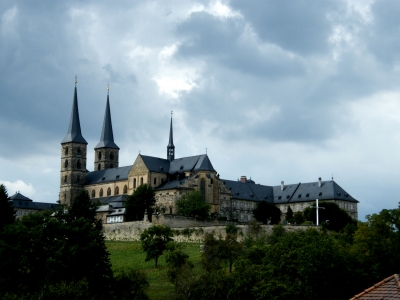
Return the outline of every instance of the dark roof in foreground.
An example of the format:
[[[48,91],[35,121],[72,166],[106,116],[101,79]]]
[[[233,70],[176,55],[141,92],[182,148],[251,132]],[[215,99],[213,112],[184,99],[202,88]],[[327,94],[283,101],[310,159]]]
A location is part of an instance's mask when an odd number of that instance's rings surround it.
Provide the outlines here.
[[[357,295],[350,299],[351,300],[359,299],[362,300],[389,300],[400,299],[400,278],[399,274],[395,274],[386,278],[380,282],[365,290],[361,293]]]
[[[38,210],[55,210],[61,206],[60,204],[52,203],[39,202],[35,202],[29,198],[17,192],[17,193],[10,197],[10,200],[12,200],[12,206],[17,209]]]
[[[110,205],[114,208],[116,209],[119,208],[123,208],[128,197],[128,195],[124,194],[121,195],[111,196],[106,197],[98,198],[91,199],[92,202],[100,202],[101,205]]]

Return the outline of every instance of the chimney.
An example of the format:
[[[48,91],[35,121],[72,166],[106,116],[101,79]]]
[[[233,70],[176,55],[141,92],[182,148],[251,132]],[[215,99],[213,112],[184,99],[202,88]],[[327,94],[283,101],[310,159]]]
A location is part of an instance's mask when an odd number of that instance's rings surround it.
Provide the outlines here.
[[[247,181],[247,177],[245,176],[241,176],[240,181],[241,182],[246,183]]]
[[[321,177],[319,177],[318,180],[318,187],[321,187],[322,186]]]
[[[284,189],[284,181],[281,181],[281,191],[285,190]]]

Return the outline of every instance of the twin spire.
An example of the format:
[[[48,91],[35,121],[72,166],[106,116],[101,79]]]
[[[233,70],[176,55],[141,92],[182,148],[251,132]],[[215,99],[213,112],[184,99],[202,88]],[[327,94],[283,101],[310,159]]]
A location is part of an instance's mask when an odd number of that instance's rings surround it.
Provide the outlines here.
[[[173,135],[172,118],[172,110],[171,113],[171,118],[170,127],[169,142],[167,148],[167,157],[168,161],[170,161],[174,160],[175,156],[175,147],[173,143]]]

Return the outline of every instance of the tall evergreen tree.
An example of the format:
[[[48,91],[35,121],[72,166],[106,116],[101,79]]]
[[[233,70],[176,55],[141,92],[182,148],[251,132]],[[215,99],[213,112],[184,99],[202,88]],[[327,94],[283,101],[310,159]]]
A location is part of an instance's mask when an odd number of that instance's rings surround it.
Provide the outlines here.
[[[2,184],[0,184],[0,230],[2,230],[3,229],[5,225],[11,224],[14,222],[15,218],[15,210],[12,206],[12,203],[9,198],[8,195],[6,187]]]

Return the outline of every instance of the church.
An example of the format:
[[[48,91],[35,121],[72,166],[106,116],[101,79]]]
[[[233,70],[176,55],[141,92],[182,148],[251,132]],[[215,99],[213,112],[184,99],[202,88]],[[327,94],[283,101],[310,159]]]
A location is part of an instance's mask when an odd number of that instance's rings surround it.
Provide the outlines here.
[[[282,181],[280,185],[274,186],[260,185],[243,175],[238,181],[222,179],[213,166],[207,154],[203,154],[179,158],[175,158],[175,147],[173,141],[173,124],[171,115],[169,135],[166,157],[162,158],[139,154],[132,165],[119,167],[119,148],[114,141],[108,89],[103,125],[99,143],[94,148],[95,158],[93,164],[93,171],[87,171],[87,143],[81,132],[78,104],[77,88],[75,83],[71,115],[67,134],[61,143],[61,177],[59,199],[59,203],[68,205],[76,194],[83,188],[89,192],[90,198],[102,204],[96,212],[105,222],[124,221],[120,215],[124,213],[124,204],[128,196],[132,194],[139,185],[146,184],[151,185],[155,191],[156,200],[155,209],[158,213],[169,214],[177,214],[175,203],[183,193],[192,190],[199,190],[204,196],[205,201],[211,205],[211,214],[215,217],[225,217],[229,219],[236,219],[240,222],[248,222],[252,220],[252,210],[258,202],[265,201],[275,204],[285,215],[290,205],[293,212],[302,211],[316,200],[334,202],[349,213],[354,219],[358,219],[357,205],[359,201],[354,198],[342,188],[334,180],[322,181],[320,177],[317,182],[286,184]]]

